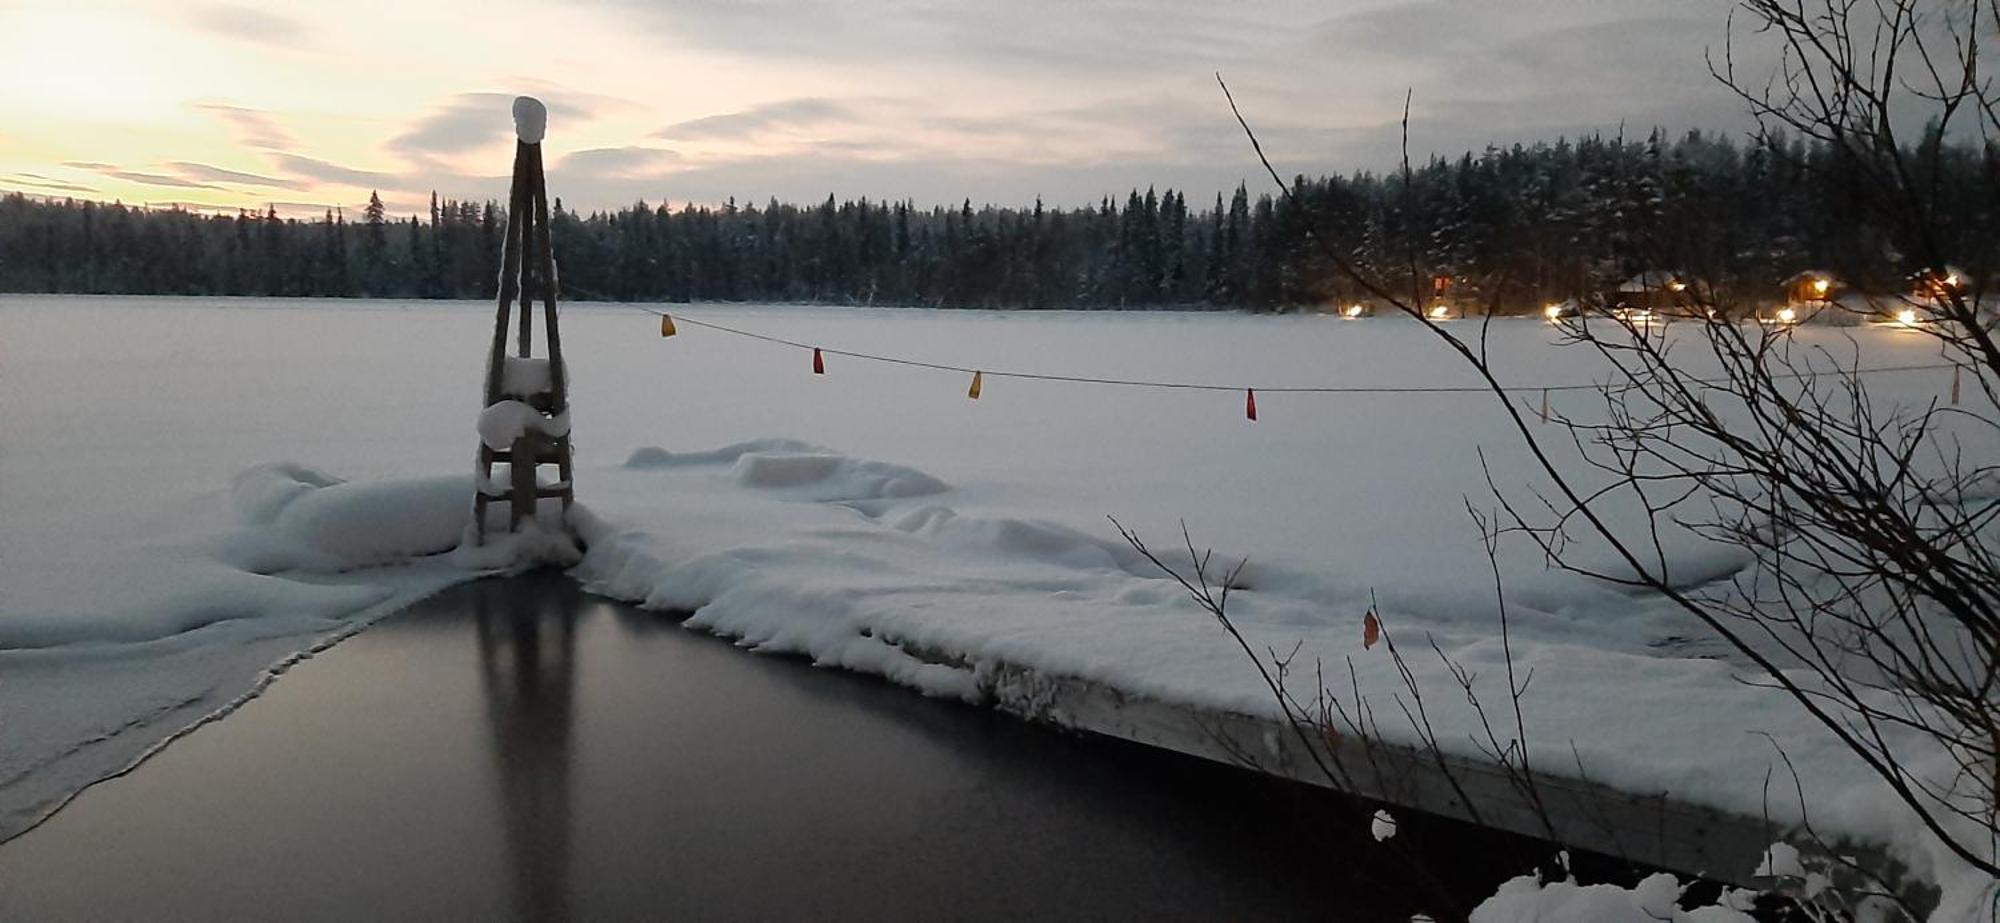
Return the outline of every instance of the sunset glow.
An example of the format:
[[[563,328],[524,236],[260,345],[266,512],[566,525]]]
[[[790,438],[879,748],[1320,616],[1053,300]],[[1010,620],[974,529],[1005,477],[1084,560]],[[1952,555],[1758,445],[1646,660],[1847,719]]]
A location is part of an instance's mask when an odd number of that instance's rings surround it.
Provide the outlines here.
[[[1700,75],[1700,53],[1724,0],[1702,0],[1668,19],[1638,0],[1598,4],[1534,3],[1535,15],[1500,15],[1428,2],[1302,4],[1270,0],[1211,10],[1160,3],[1140,17],[1086,7],[903,3],[892,18],[884,4],[458,3],[435,0],[247,4],[32,0],[0,7],[0,191],[227,210],[274,205],[285,214],[356,208],[376,189],[398,214],[421,209],[430,191],[473,200],[496,197],[507,160],[505,100],[532,92],[552,105],[551,176],[569,204],[595,209],[631,203],[854,197],[1080,204],[1135,186],[1174,186],[1206,198],[1258,173],[1213,81],[1222,71],[1285,169],[1312,172],[1378,168],[1390,163],[1404,87],[1415,88],[1413,144],[1446,152],[1657,121],[1677,128],[1729,125],[1728,101]],[[1656,48],[1659,61],[1585,89],[1518,66],[1527,50],[1575,42],[1585,59],[1605,53],[1594,38],[1615,35],[1624,49]],[[1630,87],[1644,83],[1647,111],[1634,111]]]

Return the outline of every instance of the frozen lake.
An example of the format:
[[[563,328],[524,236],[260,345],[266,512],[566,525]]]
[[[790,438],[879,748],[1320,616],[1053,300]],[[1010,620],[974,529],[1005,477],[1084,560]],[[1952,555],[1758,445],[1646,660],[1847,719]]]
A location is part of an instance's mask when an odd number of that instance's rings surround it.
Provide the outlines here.
[[[1385,658],[1362,650],[1360,622],[1373,598],[1393,631],[1434,641],[1489,684],[1501,674],[1490,571],[1465,505],[1491,506],[1479,453],[1506,491],[1537,486],[1515,434],[1489,394],[1258,394],[1259,421],[1245,420],[1242,393],[1143,389],[990,378],[973,402],[964,375],[829,356],[826,375],[812,375],[809,352],[686,326],[664,341],[651,314],[615,305],[578,305],[565,314],[583,518],[593,545],[577,573],[597,593],[695,614],[688,624],[754,648],[882,677],[935,696],[986,701],[995,663],[1090,679],[1138,695],[1265,715],[1273,707],[1251,668],[1210,619],[1121,544],[1108,515],[1169,546],[1183,523],[1221,559],[1251,561],[1231,612],[1255,645],[1354,668],[1361,694],[1388,700],[1401,682]],[[463,522],[492,309],[486,304],[7,296],[0,310],[0,723],[0,838],[17,832],[69,794],[268,681],[270,667],[480,572],[445,557]],[[1692,632],[1667,606],[1550,570],[1525,542],[1500,548],[1520,666],[1536,670],[1526,725],[1547,752],[1574,754],[1598,781],[1757,815],[1772,753],[1737,741],[1777,732],[1833,809],[1816,821],[1889,835],[1870,779],[1777,696],[1741,685],[1735,666],[1666,641]],[[1270,388],[1471,384],[1473,374],[1424,328],[1406,321],[1161,313],[1011,313],[697,304],[686,315],[803,343],[975,368]],[[1494,324],[1491,345],[1503,381],[1531,388],[1604,380],[1593,356],[1554,347],[1547,325],[1521,319]],[[1935,362],[1935,345],[1891,330],[1801,330],[1800,341],[1859,351],[1869,366]],[[1440,664],[1418,664],[1418,680],[1435,686],[1441,737],[1464,742],[1474,724]],[[1949,373],[1907,373],[1874,382],[1885,400],[1928,401],[1949,388]],[[1689,540],[1676,547],[1702,569],[1728,565],[1732,552]],[[1594,395],[1557,395],[1557,413],[1588,414]]]

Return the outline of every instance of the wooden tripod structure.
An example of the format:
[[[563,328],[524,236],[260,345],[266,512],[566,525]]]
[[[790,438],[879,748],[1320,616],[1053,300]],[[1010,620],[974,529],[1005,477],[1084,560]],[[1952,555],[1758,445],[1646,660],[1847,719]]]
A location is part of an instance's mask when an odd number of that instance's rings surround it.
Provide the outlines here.
[[[567,377],[558,324],[557,278],[549,231],[549,212],[541,145],[547,112],[539,101],[523,96],[514,101],[517,141],[498,289],[498,306],[483,395],[488,414],[509,401],[527,405],[518,415],[524,422],[508,444],[496,447],[482,431],[473,511],[476,541],[483,543],[487,527],[486,512],[495,499],[509,503],[508,531],[518,530],[523,520],[534,518],[540,498],[560,498],[565,519],[573,501],[571,440],[569,435]],[[532,301],[538,294],[542,301],[548,355],[542,359],[533,358]],[[515,301],[519,302],[516,355],[508,356],[507,341]],[[557,480],[542,483],[536,475],[543,465],[557,466]],[[504,483],[493,480],[494,465],[507,463],[509,477]]]

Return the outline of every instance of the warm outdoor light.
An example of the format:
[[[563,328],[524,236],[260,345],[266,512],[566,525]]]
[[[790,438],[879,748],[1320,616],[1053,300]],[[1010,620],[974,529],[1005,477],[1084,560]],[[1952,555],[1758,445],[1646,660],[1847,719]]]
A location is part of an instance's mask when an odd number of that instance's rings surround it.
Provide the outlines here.
[[[1818,278],[1813,281],[1813,288],[1819,294],[1823,295],[1827,293],[1830,287],[1830,282],[1824,278]]]
[[[1442,319],[1446,317],[1448,313],[1447,307],[1442,304],[1437,304],[1430,309],[1429,316],[1434,319]]]
[[[1951,273],[1946,276],[1944,283],[1946,286],[1956,288],[1961,284],[1960,277],[1955,273]]]
[[[1351,318],[1360,317],[1363,311],[1363,306],[1360,304],[1351,304],[1344,309],[1344,316]]]
[[[1896,320],[1901,324],[1907,326],[1914,326],[1917,321],[1917,312],[1913,309],[1906,308],[1899,311],[1896,316]]]
[[[1781,309],[1777,312],[1776,317],[1779,322],[1788,324],[1795,322],[1797,315],[1796,310],[1790,307],[1786,307]]]
[[[1669,288],[1675,292],[1680,292],[1686,290],[1686,283],[1676,280],[1669,283]]]
[[[1559,319],[1562,313],[1562,305],[1555,303],[1550,303],[1544,307],[1544,314],[1546,318],[1552,321]]]

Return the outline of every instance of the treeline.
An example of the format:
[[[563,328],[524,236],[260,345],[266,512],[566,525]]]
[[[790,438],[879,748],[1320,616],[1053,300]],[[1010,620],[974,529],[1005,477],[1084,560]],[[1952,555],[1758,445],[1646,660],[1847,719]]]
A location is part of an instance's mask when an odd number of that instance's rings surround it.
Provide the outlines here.
[[[1867,209],[1853,168],[1833,148],[1796,142],[1746,146],[1696,132],[1673,141],[1656,132],[1642,141],[1595,137],[1435,159],[1411,172],[1294,179],[1291,196],[1236,192],[1191,206],[1182,192],[1150,189],[1082,208],[917,208],[909,202],[827,201],[814,205],[630,207],[583,215],[556,205],[550,221],[567,298],[648,301],[779,301],[964,307],[1103,308],[1170,305],[1265,309],[1336,302],[1360,296],[1334,267],[1327,246],[1402,290],[1428,292],[1434,276],[1452,277],[1454,297],[1515,310],[1603,289],[1643,269],[1674,269],[1753,298],[1808,267],[1835,269],[1856,286],[1892,287],[1913,268]],[[13,196],[0,198],[0,291],[445,298],[492,298],[505,211],[497,204],[433,199],[428,220],[392,218],[375,198],[357,221],[331,212],[317,220],[281,219],[272,211],[224,216]],[[1936,191],[1932,228],[1957,264],[1985,276],[2000,240],[2000,161],[1992,149],[1942,147],[1932,138],[1916,161],[1930,166],[1910,179]]]

